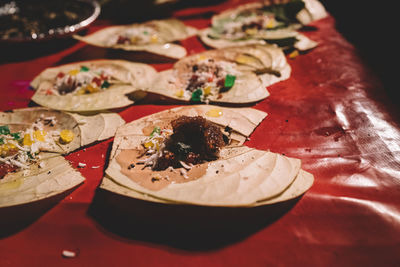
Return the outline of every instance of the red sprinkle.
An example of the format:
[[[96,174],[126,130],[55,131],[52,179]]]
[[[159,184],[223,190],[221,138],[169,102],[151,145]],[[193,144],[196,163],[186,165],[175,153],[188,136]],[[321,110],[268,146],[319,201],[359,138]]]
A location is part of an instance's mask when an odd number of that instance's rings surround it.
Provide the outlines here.
[[[62,78],[66,75],[62,72],[59,72],[57,75],[57,78]]]
[[[8,173],[16,171],[19,168],[16,166],[4,163],[1,163],[0,166],[0,179],[3,179]]]

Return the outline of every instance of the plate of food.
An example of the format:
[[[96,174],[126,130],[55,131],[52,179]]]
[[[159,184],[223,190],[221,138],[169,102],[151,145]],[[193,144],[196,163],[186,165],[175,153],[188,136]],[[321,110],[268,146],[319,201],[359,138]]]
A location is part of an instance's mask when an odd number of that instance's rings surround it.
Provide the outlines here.
[[[243,144],[255,129],[267,115],[265,112],[250,108],[225,108],[208,105],[200,105],[174,108],[141,118],[118,128],[114,141],[106,174],[100,187],[117,194],[156,203],[219,207],[253,207],[287,201],[299,197],[311,187],[314,179],[313,175],[301,169],[301,160],[284,156],[280,154],[248,147]]]
[[[105,48],[118,49],[128,51],[141,51],[176,59],[186,56],[187,52],[185,48],[178,44],[176,42],[197,34],[197,29],[186,25],[178,19],[165,19],[163,20],[155,20],[127,25],[110,26],[86,36],[74,35],[75,38],[91,45]]]
[[[101,8],[97,1],[91,0],[55,1],[44,1],[34,0],[28,1],[15,0],[11,1],[2,1],[0,5],[0,38],[1,42],[28,42],[46,40],[69,35],[83,29],[92,23],[100,14]]]
[[[316,0],[295,0],[293,1],[285,1],[275,4],[270,1],[252,3],[239,6],[225,11],[212,17],[211,27],[198,32],[200,39],[207,45],[214,48],[221,48],[233,46],[252,44],[274,43],[284,48],[294,48],[303,51],[311,49],[318,44],[297,31],[297,30],[313,21],[328,16],[322,4]]]
[[[107,113],[88,116],[67,113],[38,107],[32,108],[19,109],[0,113],[0,207],[7,207],[29,203],[54,196],[69,190],[81,184],[84,180],[83,176],[71,166],[69,162],[62,156],[88,145],[114,136],[116,129],[124,123],[123,119],[116,113]]]
[[[282,50],[275,45],[261,44],[256,45],[251,45],[232,47],[222,49],[210,50],[189,56],[178,60],[171,69],[158,73],[158,76],[147,91],[169,98],[184,102],[200,103],[198,102],[217,104],[215,103],[247,104],[259,101],[267,97],[269,93],[266,87],[278,82],[289,78],[291,69]]]
[[[128,95],[138,90],[147,90],[157,73],[151,65],[120,60],[94,60],[92,61],[87,61],[72,63],[46,69],[33,79],[30,86],[36,91],[32,100],[38,104],[52,109],[76,112],[95,111],[124,107],[135,103]]]

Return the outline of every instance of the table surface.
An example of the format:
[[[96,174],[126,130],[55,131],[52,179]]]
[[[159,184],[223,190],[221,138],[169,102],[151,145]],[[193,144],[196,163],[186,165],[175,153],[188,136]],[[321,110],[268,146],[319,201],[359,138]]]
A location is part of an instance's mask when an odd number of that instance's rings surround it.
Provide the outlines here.
[[[364,63],[357,50],[335,29],[335,19],[331,16],[311,24],[315,29],[303,33],[320,44],[316,49],[288,61],[292,68],[291,78],[268,88],[271,95],[253,107],[268,112],[268,116],[255,131],[248,142],[248,146],[284,154],[302,159],[302,168],[314,174],[316,182],[304,196],[288,203],[249,209],[221,209],[185,207],[169,207],[118,197],[97,189],[102,179],[112,139],[85,148],[66,156],[75,169],[80,161],[86,163],[88,167],[78,169],[87,180],[74,191],[44,203],[0,210],[0,266],[122,266],[126,265],[149,266],[171,265],[210,266],[252,266],[308,264],[314,266],[358,266],[398,266],[400,259],[400,145],[399,118],[387,97],[381,81]],[[0,106],[2,110],[32,106],[30,99],[33,93],[28,83],[45,68],[74,61],[118,57],[131,60],[147,59],[136,53],[122,52],[117,53],[68,40],[51,44],[45,43],[26,50],[23,45],[9,46],[0,59]],[[203,28],[210,24],[208,13],[221,11],[240,1],[229,1],[213,6],[180,9],[173,12],[173,16],[180,18],[188,25]],[[117,111],[128,122],[146,115],[175,106],[170,104],[155,105],[145,101]],[[206,49],[195,36],[181,42],[191,55]],[[89,33],[111,24],[111,21],[99,20],[89,27]],[[173,62],[152,63],[158,71],[170,68]],[[63,249],[78,252],[75,258],[62,258]],[[94,170],[90,166],[102,166]]]

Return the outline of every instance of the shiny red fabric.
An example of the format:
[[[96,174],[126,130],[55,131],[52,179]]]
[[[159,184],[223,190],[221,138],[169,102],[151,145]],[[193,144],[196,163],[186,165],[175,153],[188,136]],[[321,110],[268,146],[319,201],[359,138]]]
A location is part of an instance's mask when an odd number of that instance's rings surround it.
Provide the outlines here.
[[[385,96],[382,84],[365,64],[355,48],[336,31],[334,18],[330,17],[313,23],[317,30],[304,33],[319,44],[318,48],[288,61],[293,69],[290,79],[269,87],[271,95],[253,107],[268,112],[268,116],[255,131],[246,145],[302,159],[304,169],[314,174],[316,183],[303,197],[289,203],[254,209],[194,209],[190,207],[168,207],[113,197],[97,188],[102,178],[112,140],[101,142],[66,156],[75,168],[81,161],[88,166],[79,170],[87,181],[63,199],[49,204],[0,210],[0,266],[163,266],[168,265],[185,266],[304,266],[394,266],[400,264],[400,135],[398,118]],[[2,110],[27,107],[33,94],[29,87],[29,81],[46,67],[73,61],[116,56],[108,51],[77,43],[60,50],[17,62],[8,62],[0,59],[0,106]],[[175,16],[184,17],[187,24],[201,28],[208,26],[209,19],[188,16],[207,11],[219,11],[238,1],[231,1],[214,7],[188,9],[175,12]],[[153,105],[146,102],[117,111],[128,121],[172,107],[171,105]],[[182,42],[191,55],[205,49],[199,40],[193,37]],[[74,250],[77,254],[75,258],[62,258],[62,250]],[[94,31],[109,23],[99,20],[89,30]],[[168,69],[172,63],[152,64],[159,70]],[[121,53],[122,57],[132,59],[131,54]],[[90,166],[101,166],[97,170]]]

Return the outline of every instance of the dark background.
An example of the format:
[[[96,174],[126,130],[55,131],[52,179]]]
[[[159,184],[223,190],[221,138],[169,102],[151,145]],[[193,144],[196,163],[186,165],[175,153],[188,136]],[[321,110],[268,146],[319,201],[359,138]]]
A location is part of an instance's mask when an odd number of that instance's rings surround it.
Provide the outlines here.
[[[397,99],[399,88],[398,81],[400,77],[399,58],[400,49],[399,44],[399,22],[400,14],[397,8],[396,1],[385,0],[377,1],[366,0],[362,1],[352,0],[322,0],[322,2],[330,14],[335,17],[337,24],[337,29],[343,34],[345,38],[356,46],[362,58],[365,62],[376,74],[380,78],[384,85],[385,90],[398,110],[400,110]]]

